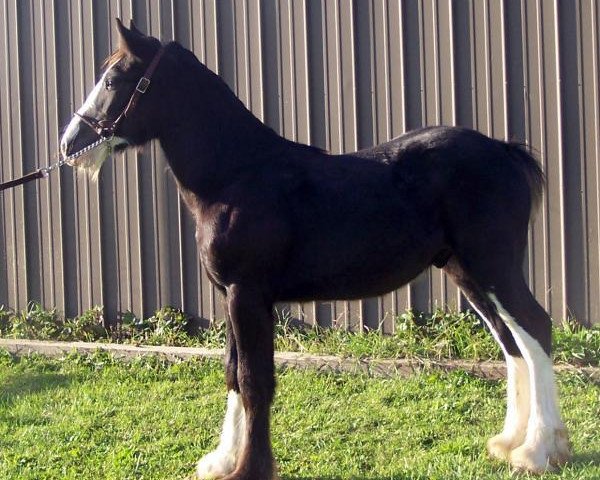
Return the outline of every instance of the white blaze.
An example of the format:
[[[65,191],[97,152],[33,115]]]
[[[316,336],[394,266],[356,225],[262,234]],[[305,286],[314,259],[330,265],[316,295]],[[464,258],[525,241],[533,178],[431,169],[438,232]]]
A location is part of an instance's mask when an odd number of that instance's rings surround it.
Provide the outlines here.
[[[110,139],[73,160],[69,162],[72,166],[85,170],[89,173],[93,180],[97,179],[100,169],[103,164],[110,156],[114,147],[118,145],[126,144],[127,142],[124,138],[118,137],[114,137]],[[90,127],[84,123],[79,116],[74,115],[67,127],[61,139],[60,143],[61,153],[65,156],[70,142],[77,136],[82,129],[89,129]],[[85,115],[91,110],[97,101],[98,97],[103,90],[106,77],[115,64],[113,62],[106,70],[85,100],[83,104],[77,111],[78,114]]]
[[[113,66],[113,64],[105,71],[101,78],[96,84],[93,89],[87,97],[81,107],[77,111],[78,114],[85,115],[95,104],[97,98],[103,89],[105,80],[107,75]],[[74,115],[71,120],[61,139],[61,149],[63,149],[63,154],[66,149],[66,140],[74,137],[79,132],[80,128],[90,128],[76,115]]]

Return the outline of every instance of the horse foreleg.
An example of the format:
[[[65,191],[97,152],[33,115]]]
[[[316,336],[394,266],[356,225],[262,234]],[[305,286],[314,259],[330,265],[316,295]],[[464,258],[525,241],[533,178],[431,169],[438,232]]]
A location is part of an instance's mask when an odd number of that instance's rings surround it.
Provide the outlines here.
[[[236,468],[233,473],[225,477],[225,480],[273,480],[276,476],[270,440],[270,409],[275,389],[275,377],[273,357],[274,351],[272,304],[264,300],[265,294],[257,288],[234,285],[227,290],[229,312],[236,342],[238,358],[237,378],[244,410],[245,426]]]
[[[224,420],[219,444],[217,448],[203,457],[198,463],[196,471],[196,479],[221,479],[235,470],[244,437],[245,427],[245,413],[243,408],[237,376],[238,360],[236,343],[230,318],[227,318],[226,324],[227,340],[226,344],[225,361],[226,384],[228,389],[227,408]]]

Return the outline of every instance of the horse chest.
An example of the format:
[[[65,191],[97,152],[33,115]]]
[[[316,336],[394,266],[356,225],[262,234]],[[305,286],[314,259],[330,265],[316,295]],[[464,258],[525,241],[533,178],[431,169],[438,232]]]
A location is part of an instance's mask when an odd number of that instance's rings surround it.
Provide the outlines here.
[[[214,227],[210,225],[197,224],[196,239],[198,251],[202,264],[206,270],[209,277],[214,283],[227,287],[230,267],[228,265],[228,243],[224,232],[216,232]]]
[[[280,221],[276,215],[267,215],[254,209],[225,208],[216,215],[207,215],[197,219],[196,238],[200,258],[209,275],[215,283],[225,287],[242,280],[259,281],[271,278],[273,273],[280,270],[287,244],[289,240],[286,224]]]

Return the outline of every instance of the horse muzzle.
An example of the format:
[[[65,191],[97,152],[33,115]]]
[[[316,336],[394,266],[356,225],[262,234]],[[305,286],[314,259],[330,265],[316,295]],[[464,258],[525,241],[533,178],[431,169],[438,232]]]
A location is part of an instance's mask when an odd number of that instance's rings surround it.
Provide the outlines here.
[[[71,120],[60,141],[60,151],[63,157],[66,158],[73,156],[95,143],[98,139],[98,135],[86,125],[82,121],[79,117],[74,116]]]

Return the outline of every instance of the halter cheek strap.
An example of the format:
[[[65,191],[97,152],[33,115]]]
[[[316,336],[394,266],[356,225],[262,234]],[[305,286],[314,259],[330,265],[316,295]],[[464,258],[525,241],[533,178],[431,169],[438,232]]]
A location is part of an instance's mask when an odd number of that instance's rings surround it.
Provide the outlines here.
[[[138,82],[126,106],[116,119],[112,120],[99,120],[77,113],[75,113],[81,120],[98,134],[101,138],[109,138],[114,136],[116,130],[123,118],[128,116],[135,108],[139,99],[147,90],[150,85],[152,77],[165,50],[165,46],[161,46],[146,69],[144,73]]]
[[[147,90],[151,82],[151,78],[154,73],[165,50],[164,46],[161,46],[137,84],[135,89],[127,105],[122,113],[115,122],[119,121],[123,116],[127,116],[135,107],[139,99]]]

